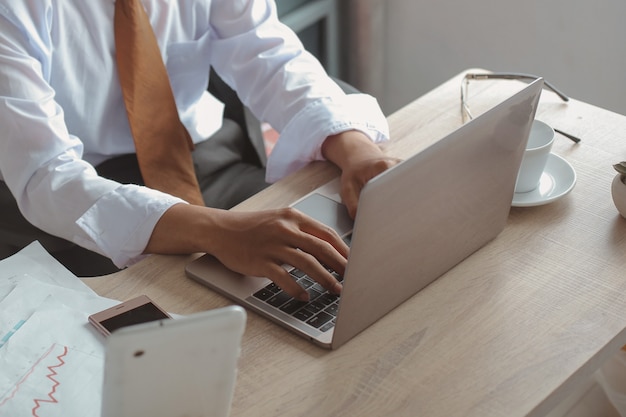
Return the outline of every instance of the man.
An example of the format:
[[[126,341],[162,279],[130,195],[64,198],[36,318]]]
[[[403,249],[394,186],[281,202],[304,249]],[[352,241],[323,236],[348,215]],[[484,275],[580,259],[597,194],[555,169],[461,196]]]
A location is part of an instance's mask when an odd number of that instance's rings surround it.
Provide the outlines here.
[[[265,172],[241,156],[248,152],[240,142],[220,139],[234,127],[222,119],[222,105],[206,92],[210,66],[219,74],[256,116],[282,133],[267,162],[266,180],[272,182],[315,160],[327,159],[342,169],[342,197],[351,214],[355,215],[359,192],[369,179],[396,163],[383,154],[375,143],[388,139],[386,121],[374,99],[364,94],[347,95],[326,75],[318,62],[303,49],[296,36],[277,20],[275,3],[269,0],[141,0],[163,57],[180,118],[196,147],[193,157],[206,206],[188,204],[178,197],[143,186],[132,172],[138,171],[134,144],[120,82],[113,27],[116,1],[0,0],[0,175],[25,218],[36,227],[108,257],[122,268],[151,253],[170,254],[208,252],[237,272],[268,277],[297,298],[306,299],[308,293],[293,282],[281,266],[286,263],[302,269],[331,291],[339,292],[342,288],[323,265],[344,272],[348,248],[332,230],[293,209],[249,213],[233,212],[208,206],[231,205],[266,186],[259,176]],[[233,195],[230,201],[219,201],[224,194]]]

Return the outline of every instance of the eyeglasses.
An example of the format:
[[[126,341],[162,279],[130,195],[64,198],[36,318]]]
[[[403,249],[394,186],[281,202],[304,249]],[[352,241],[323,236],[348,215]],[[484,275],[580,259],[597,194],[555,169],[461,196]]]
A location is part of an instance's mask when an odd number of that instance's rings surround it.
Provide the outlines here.
[[[462,81],[461,88],[461,109],[463,120],[466,116],[471,120],[473,116],[469,108],[468,101],[468,95],[469,81],[474,80],[499,79],[510,80],[518,80],[532,82],[542,77],[530,74],[517,73],[466,73]],[[544,87],[552,91],[560,97],[565,102],[569,101],[569,97],[556,87],[544,79]],[[581,140],[576,137],[557,129],[553,129],[557,132],[577,143]]]

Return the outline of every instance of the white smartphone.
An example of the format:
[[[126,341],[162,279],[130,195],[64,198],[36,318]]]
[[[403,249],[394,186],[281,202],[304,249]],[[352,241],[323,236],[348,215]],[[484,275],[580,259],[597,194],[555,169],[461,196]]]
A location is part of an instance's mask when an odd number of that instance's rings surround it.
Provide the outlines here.
[[[175,319],[155,321],[121,328],[110,335],[106,340],[103,390],[102,417],[161,417],[184,416],[229,417],[236,380],[238,360],[241,348],[241,339],[245,328],[246,314],[241,307],[231,306],[192,314]]]
[[[171,316],[144,294],[135,298],[89,316],[88,320],[93,325],[103,334],[107,336],[119,328],[142,323],[171,318]]]

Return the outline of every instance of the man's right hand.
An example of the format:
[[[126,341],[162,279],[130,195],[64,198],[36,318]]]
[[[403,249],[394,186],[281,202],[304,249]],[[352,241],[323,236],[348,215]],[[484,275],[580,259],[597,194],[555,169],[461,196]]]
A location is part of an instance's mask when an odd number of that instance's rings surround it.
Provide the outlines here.
[[[296,283],[282,265],[286,264],[300,269],[332,293],[340,294],[341,285],[332,275],[326,267],[344,275],[349,249],[337,233],[331,228],[292,208],[252,212],[236,212],[182,204],[178,204],[170,208],[158,222],[146,249],[145,253],[175,254],[201,252],[210,253],[231,270],[247,275],[267,277],[292,296],[303,301],[308,300],[308,293]]]

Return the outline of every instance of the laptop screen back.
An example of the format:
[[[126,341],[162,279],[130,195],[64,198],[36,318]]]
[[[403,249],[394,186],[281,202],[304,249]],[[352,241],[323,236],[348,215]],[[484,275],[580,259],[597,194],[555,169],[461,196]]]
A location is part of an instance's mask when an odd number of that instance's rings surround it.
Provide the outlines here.
[[[367,327],[497,236],[505,226],[512,200],[518,171],[535,114],[542,85],[540,79],[515,95],[423,151],[369,182],[362,192],[352,238],[352,244],[332,346],[336,348]]]

